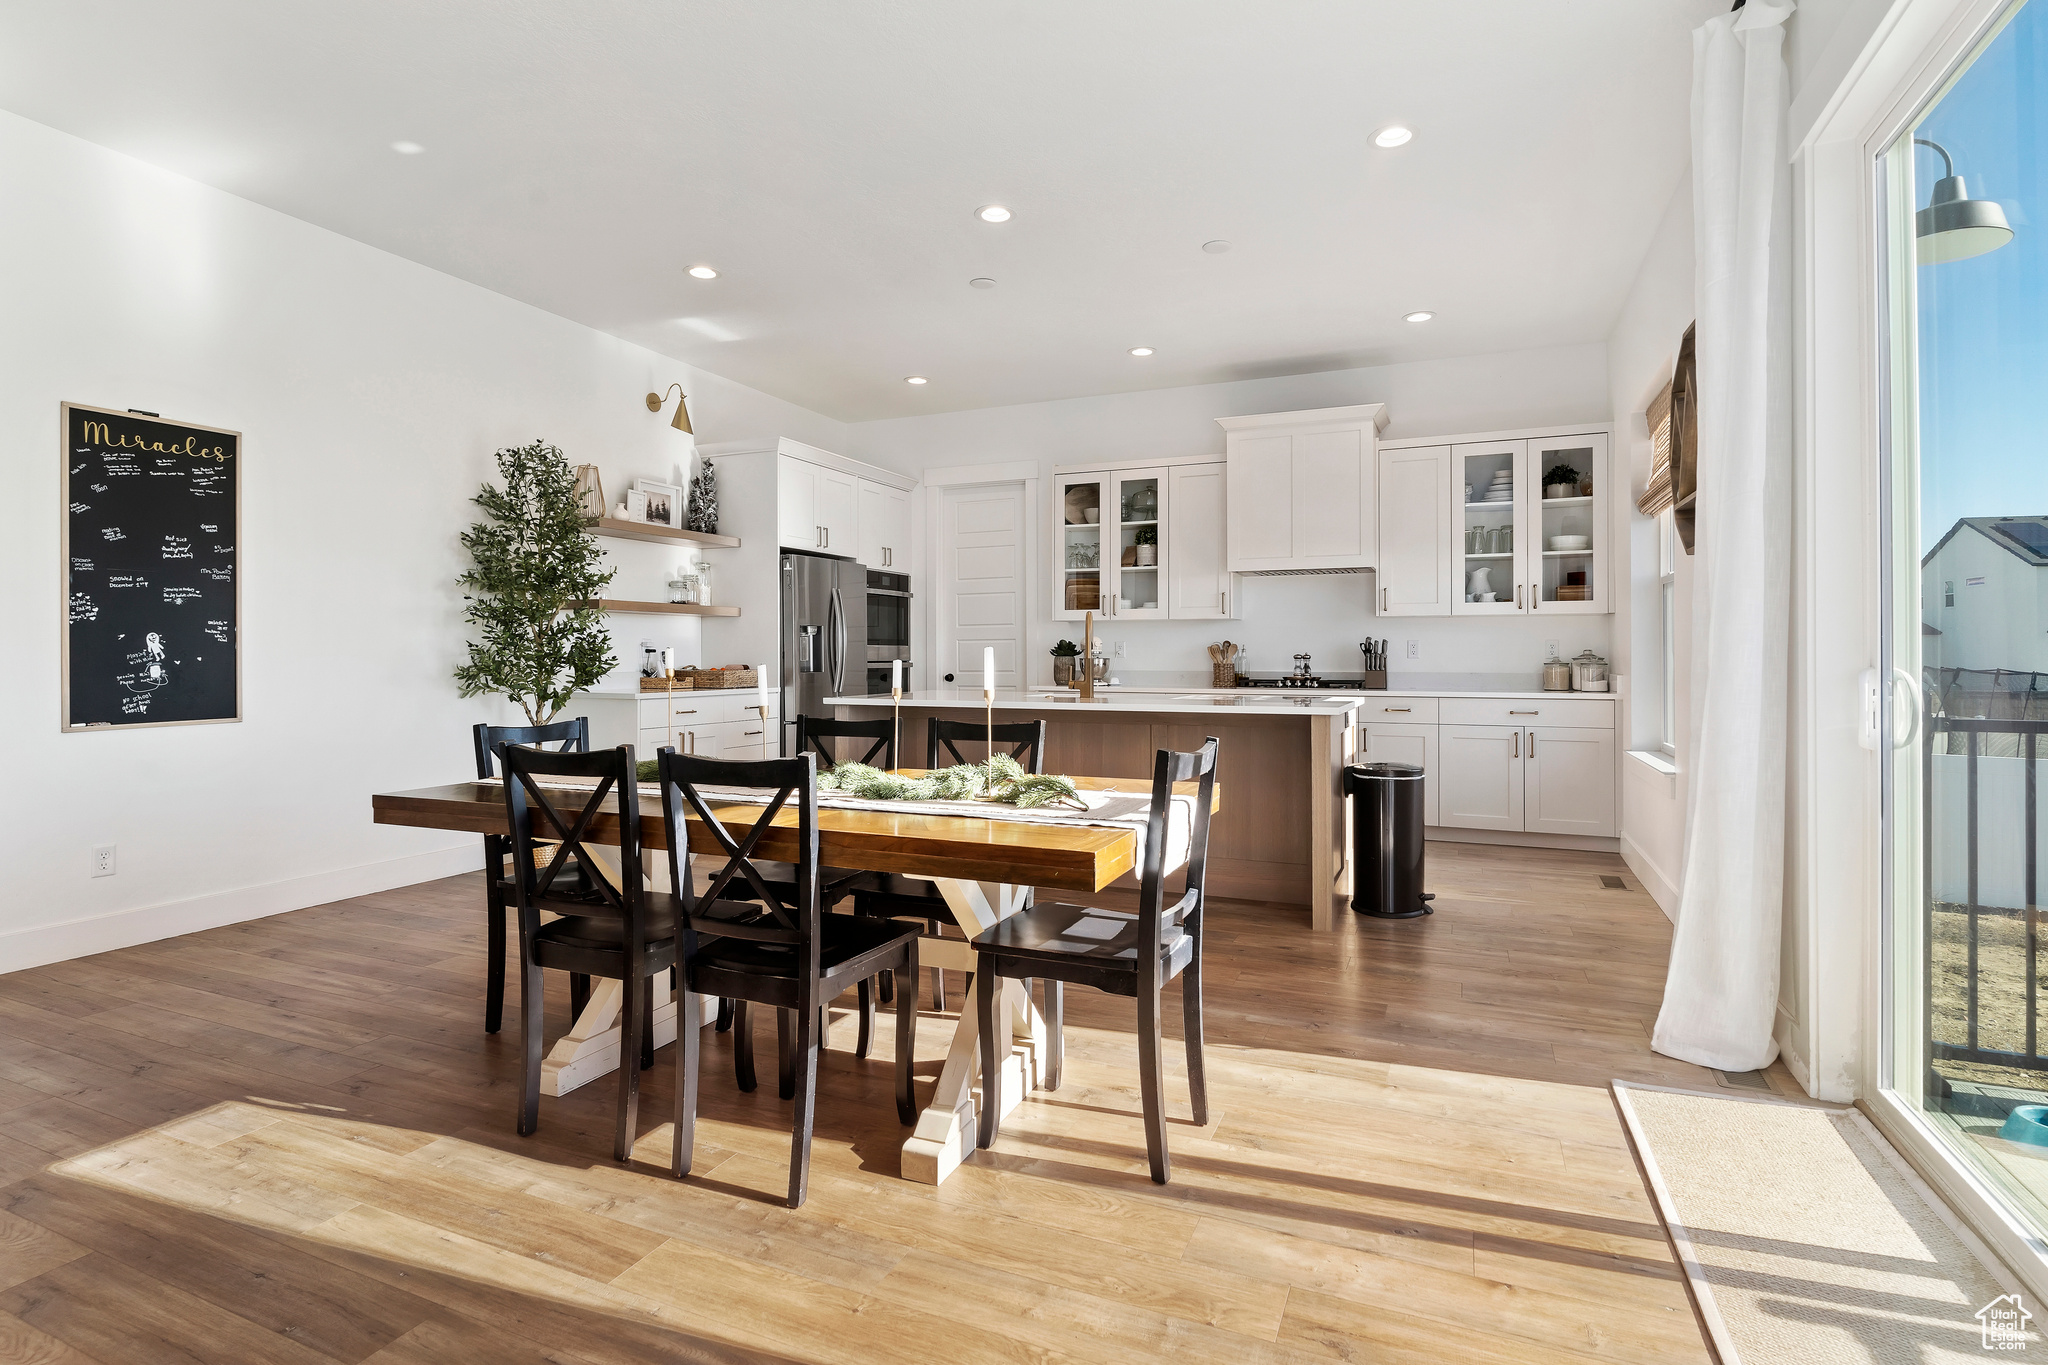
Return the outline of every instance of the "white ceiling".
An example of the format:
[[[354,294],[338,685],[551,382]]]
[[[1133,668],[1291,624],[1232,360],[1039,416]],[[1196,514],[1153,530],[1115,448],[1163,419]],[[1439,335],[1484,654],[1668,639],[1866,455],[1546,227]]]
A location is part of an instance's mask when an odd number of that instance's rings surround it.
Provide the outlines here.
[[[7,0],[0,8],[0,106],[847,421],[1600,339],[1606,335],[1685,162],[1691,27],[1726,0],[1038,0],[1031,4],[920,0],[356,0],[336,6],[253,0]],[[1376,150],[1371,133],[1396,120],[1417,130],[1406,148]],[[1015,210],[1001,227],[972,217],[989,201]],[[685,275],[698,262],[723,272],[709,283]]]

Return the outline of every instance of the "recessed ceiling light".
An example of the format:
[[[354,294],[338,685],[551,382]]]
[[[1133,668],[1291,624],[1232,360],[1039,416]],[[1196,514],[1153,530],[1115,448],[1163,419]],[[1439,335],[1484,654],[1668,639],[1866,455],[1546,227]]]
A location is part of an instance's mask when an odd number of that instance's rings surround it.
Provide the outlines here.
[[[1424,323],[1435,317],[1433,312],[1420,310],[1404,314],[1404,321],[1411,323]]]
[[[1231,250],[1232,243],[1224,239],[1215,239],[1202,244],[1201,248],[1205,253],[1214,254],[1223,254]]]
[[[980,220],[990,223],[1000,223],[1008,221],[1012,216],[1011,211],[1002,205],[996,204],[982,206],[976,211],[976,215]]]
[[[1376,146],[1383,148],[1393,148],[1401,146],[1409,142],[1413,136],[1413,131],[1403,125],[1390,125],[1376,132],[1372,140]]]
[[[977,277],[968,281],[971,287],[984,290],[996,287],[997,280],[987,277]]]
[[[714,268],[704,265],[690,267],[688,273],[693,277],[706,280],[716,278],[719,272]]]
[[[923,385],[928,382],[927,378],[922,376],[910,376],[905,379],[906,383],[913,385]]]
[[[423,145],[416,142],[401,140],[390,144],[391,150],[402,155],[416,155],[422,153],[425,149]]]
[[[1141,357],[1151,356],[1154,352],[1153,348],[1144,346],[1130,348],[1129,352],[1132,356]]]

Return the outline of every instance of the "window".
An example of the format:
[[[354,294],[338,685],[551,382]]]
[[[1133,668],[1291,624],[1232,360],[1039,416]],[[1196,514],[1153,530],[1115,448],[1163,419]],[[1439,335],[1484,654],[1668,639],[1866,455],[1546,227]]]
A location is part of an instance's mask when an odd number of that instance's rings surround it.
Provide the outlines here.
[[[1661,628],[1662,674],[1662,717],[1660,748],[1668,755],[1674,755],[1677,726],[1675,681],[1677,669],[1675,653],[1676,631],[1675,611],[1676,539],[1673,514],[1669,505],[1657,515],[1657,533]]]
[[[1946,580],[1943,586],[1944,601],[1943,605],[1947,608],[1953,608],[1955,604],[1954,581]]]

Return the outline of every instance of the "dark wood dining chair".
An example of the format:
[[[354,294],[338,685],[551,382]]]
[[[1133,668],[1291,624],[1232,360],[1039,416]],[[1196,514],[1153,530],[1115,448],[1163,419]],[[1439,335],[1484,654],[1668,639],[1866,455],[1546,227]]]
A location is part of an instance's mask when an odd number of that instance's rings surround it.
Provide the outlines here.
[[[639,803],[633,747],[624,745],[593,753],[552,753],[519,745],[501,748],[513,868],[511,891],[518,915],[522,970],[522,1086],[518,1131],[525,1136],[536,1131],[542,1058],[543,968],[622,981],[623,990],[615,1160],[627,1160],[636,1132],[639,1073],[648,1059],[654,978],[677,965],[674,903],[664,897],[651,906],[642,888]],[[620,866],[616,884],[591,847],[590,830],[606,814],[616,819]],[[595,779],[596,785],[587,795],[544,785],[547,778]],[[540,866],[534,856],[536,839],[558,839],[551,861]],[[572,865],[581,873],[577,885],[564,887],[565,874]],[[691,1032],[688,1020],[678,1018],[679,1032]],[[543,925],[542,910],[561,916]]]
[[[1042,720],[1010,723],[990,727],[982,723],[945,720],[935,716],[927,719],[927,767],[934,769],[970,761],[957,746],[962,742],[979,742],[985,751],[990,740],[1032,773],[1043,773],[1046,744],[1046,722]],[[919,919],[926,922],[934,936],[956,920],[930,880],[892,873],[868,873],[855,883],[855,914],[865,916]],[[934,967],[934,1009],[946,1009],[944,970]],[[890,1002],[893,983],[884,976],[880,989],[882,1004]]]
[[[1195,1123],[1207,1123],[1200,974],[1205,868],[1218,740],[1210,736],[1198,752],[1157,751],[1142,864],[1138,911],[1134,914],[1061,903],[1042,903],[1004,919],[973,940],[981,983],[978,1018],[984,1097],[980,1110],[980,1147],[992,1146],[1000,1123],[998,1042],[1002,978],[1046,980],[1048,1050],[1055,1058],[1064,1050],[1059,996],[1066,982],[1089,986],[1137,1001],[1139,1067],[1146,1143],[1152,1180],[1163,1185],[1170,1177],[1162,1083],[1161,996],[1165,984],[1180,975],[1189,1088]],[[1164,874],[1176,781],[1199,783],[1189,827],[1184,891],[1168,905]],[[1047,1089],[1057,1088],[1057,1065],[1048,1065]]]
[[[509,847],[505,835],[484,835],[484,857],[487,922],[487,971],[485,1031],[493,1035],[501,1030],[504,993],[507,932],[504,860]],[[588,719],[580,717],[543,726],[495,726],[479,722],[472,730],[478,780],[487,780],[496,776],[495,756],[505,745],[556,746],[560,752],[587,752],[589,747]],[[588,989],[587,978],[571,979],[572,1013],[580,1013]]]
[[[753,1090],[748,1004],[776,1008],[792,1032],[789,1097],[795,1099],[788,1205],[798,1208],[805,1200],[814,1118],[822,1007],[849,985],[889,969],[915,976],[919,932],[912,926],[824,913],[819,851],[816,756],[728,762],[688,755],[663,747],[658,756],[672,884],[676,889],[681,975],[676,1124],[672,1171],[680,1179],[692,1167],[701,1032],[686,1023],[696,1018],[700,994],[735,1000],[734,1040],[741,1089]],[[754,854],[778,814],[793,803],[796,809],[795,896],[787,903],[762,875]],[[699,787],[705,785],[773,791],[773,798],[740,840],[715,817]],[[914,992],[905,991],[896,1013],[897,1107],[901,1123],[913,1124]],[[698,895],[686,821],[692,813],[710,833],[727,859]],[[752,894],[744,901],[727,896],[737,882]]]
[[[851,760],[891,770],[896,766],[893,722],[887,721],[850,721],[804,715],[797,716],[797,753],[813,752],[821,768],[831,768],[839,762],[829,741],[844,738],[871,741],[860,759]],[[855,870],[826,868],[821,871],[821,897],[825,912],[830,913],[863,882],[876,874]],[[857,991],[858,1034],[855,1054],[864,1060],[869,1054],[876,1012],[872,984],[862,980]],[[787,863],[758,862],[763,881],[787,905],[794,903],[796,891],[793,870]],[[729,892],[733,899],[753,899],[754,891],[743,883]],[[728,1006],[720,1002],[720,1031],[729,1021]],[[786,1074],[789,1036],[786,1025],[782,1031]]]

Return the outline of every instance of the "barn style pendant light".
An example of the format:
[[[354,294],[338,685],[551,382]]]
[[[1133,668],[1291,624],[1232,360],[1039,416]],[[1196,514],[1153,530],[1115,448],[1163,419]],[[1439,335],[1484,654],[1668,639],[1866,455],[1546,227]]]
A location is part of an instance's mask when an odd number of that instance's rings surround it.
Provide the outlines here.
[[[1994,201],[1968,199],[1964,178],[1955,174],[1951,157],[1941,144],[1915,137],[1914,144],[1931,148],[1943,159],[1945,176],[1936,182],[1928,206],[1915,212],[1917,262],[1922,265],[1961,260],[1981,255],[2006,245],[2014,235],[2000,204]]]

